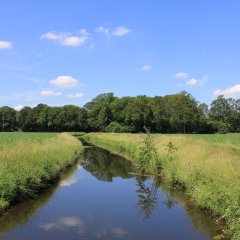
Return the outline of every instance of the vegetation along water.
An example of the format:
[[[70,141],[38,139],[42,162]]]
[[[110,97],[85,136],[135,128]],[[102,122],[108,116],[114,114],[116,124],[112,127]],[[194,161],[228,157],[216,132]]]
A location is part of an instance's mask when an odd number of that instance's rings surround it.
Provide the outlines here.
[[[240,187],[239,183],[240,175],[240,146],[239,148],[240,138],[238,134],[218,135],[169,135],[155,134],[151,135],[149,140],[146,138],[146,134],[129,134],[107,133],[90,133],[84,136],[84,139],[89,142],[105,148],[111,151],[121,155],[131,160],[138,166],[143,167],[149,173],[162,176],[171,185],[176,186],[183,190],[194,205],[202,207],[204,210],[217,216],[219,224],[226,222],[228,227],[224,234],[231,236],[231,239],[240,239]]]
[[[184,196],[181,192],[172,188],[160,179],[132,174],[137,171],[132,162],[111,153],[103,149],[95,147],[86,147],[79,161],[67,170],[58,181],[36,199],[17,204],[0,217],[0,238],[4,240],[15,240],[30,239],[41,240],[82,239],[87,240],[104,239],[113,240],[118,239],[133,240],[160,239],[169,240],[173,239],[182,240],[190,239],[199,240],[209,240],[221,234],[221,228],[215,224],[212,218],[199,209],[194,207]]]
[[[0,212],[3,212],[7,208],[13,204],[27,199],[36,197],[39,192],[44,189],[58,177],[59,173],[65,169],[68,166],[74,163],[82,150],[82,147],[78,140],[69,134],[64,133],[60,134],[48,133],[0,133]]]

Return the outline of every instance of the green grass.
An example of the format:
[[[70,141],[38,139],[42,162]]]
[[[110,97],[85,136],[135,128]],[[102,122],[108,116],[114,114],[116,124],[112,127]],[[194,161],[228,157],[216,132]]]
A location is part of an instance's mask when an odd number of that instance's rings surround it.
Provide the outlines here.
[[[32,133],[14,132],[0,132],[0,146],[7,144],[13,144],[20,141],[27,140],[36,141],[43,140],[49,138],[55,137],[59,134],[55,133]]]
[[[163,176],[169,183],[181,186],[194,204],[201,207],[227,221],[229,233],[232,235],[231,239],[240,240],[240,147],[239,142],[240,134],[212,135],[199,135],[165,134],[154,134],[153,137],[155,141],[157,150],[159,164],[163,167]],[[91,133],[84,136],[85,140],[105,148],[116,153],[126,157],[136,163],[139,159],[140,153],[140,149],[142,145],[143,134],[127,134],[105,133]],[[167,150],[166,146],[170,141],[178,148],[177,152],[173,154],[171,162],[167,156]]]
[[[240,134],[189,134],[184,136],[191,138],[195,140],[202,140],[217,143],[237,144],[240,144]]]
[[[0,153],[0,212],[4,211],[7,208],[15,203],[31,198],[36,197],[39,192],[44,189],[53,181],[57,178],[60,172],[70,165],[74,163],[82,150],[82,147],[79,141],[71,135],[64,133],[60,134],[36,133],[0,133],[0,140],[1,144]]]

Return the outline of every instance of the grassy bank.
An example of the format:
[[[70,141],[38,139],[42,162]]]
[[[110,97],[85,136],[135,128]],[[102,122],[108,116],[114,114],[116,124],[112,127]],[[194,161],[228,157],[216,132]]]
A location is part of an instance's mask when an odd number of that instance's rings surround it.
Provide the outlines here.
[[[200,206],[209,211],[221,217],[221,219],[227,221],[232,239],[240,240],[240,186],[239,182],[240,178],[240,135],[235,134],[219,135],[163,135],[157,134],[152,136],[155,140],[157,151],[159,164],[164,168],[163,173],[165,178],[171,183],[181,186],[186,192],[194,204]],[[93,143],[123,156],[133,161],[138,162],[140,150],[142,146],[143,135],[138,134],[91,133],[84,136],[85,140]],[[171,162],[167,156],[167,150],[166,145],[171,141],[178,150],[173,154]]]
[[[60,134],[24,133],[0,133],[0,212],[17,202],[22,201],[26,199],[35,197],[39,192],[45,188],[54,180],[58,177],[59,173],[74,162],[82,150],[81,145],[77,139],[70,135],[65,133]]]

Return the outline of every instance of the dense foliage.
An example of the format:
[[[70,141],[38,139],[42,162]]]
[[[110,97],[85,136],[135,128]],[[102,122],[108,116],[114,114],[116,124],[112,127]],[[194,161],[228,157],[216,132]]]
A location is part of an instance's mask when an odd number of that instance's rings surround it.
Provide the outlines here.
[[[51,107],[44,104],[40,104],[34,108],[26,107],[18,112],[9,107],[4,107],[0,108],[0,125],[3,131],[14,131],[19,130],[32,132],[37,131],[42,132],[83,131],[87,132],[94,131],[119,132],[143,132],[145,128],[149,129],[153,132],[166,133],[211,133],[218,132],[222,133],[231,132],[240,132],[240,99],[236,100],[231,98],[226,99],[222,95],[211,103],[210,107],[203,103],[199,104],[191,95],[186,92],[171,95],[151,97],[144,96],[118,98],[112,93],[101,94],[86,104],[81,108],[77,106],[71,105],[60,107]]]

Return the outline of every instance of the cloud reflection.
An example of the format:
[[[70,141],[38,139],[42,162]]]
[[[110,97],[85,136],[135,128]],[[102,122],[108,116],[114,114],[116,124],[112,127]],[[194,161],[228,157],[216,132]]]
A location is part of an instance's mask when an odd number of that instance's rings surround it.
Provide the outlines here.
[[[77,228],[77,229],[79,233],[84,233],[85,229],[85,225],[83,220],[79,218],[75,217],[71,216],[73,217],[67,217],[59,218],[56,222],[52,222],[40,225],[41,226],[38,226],[46,231],[57,230],[62,230],[70,228]]]
[[[76,176],[72,176],[62,181],[60,184],[61,187],[68,187],[76,183],[78,180]]]
[[[118,227],[114,227],[116,228],[104,229],[97,232],[96,233],[96,237],[99,238],[104,238],[104,239],[108,236],[112,236],[116,238],[122,238],[129,234],[127,231],[122,228]]]

